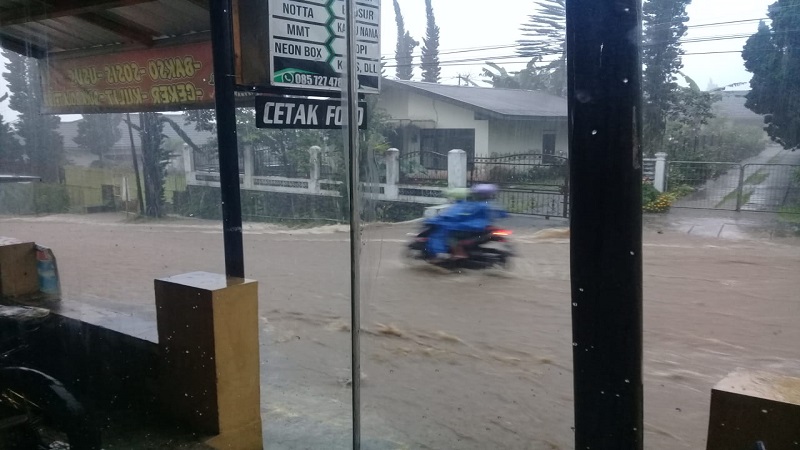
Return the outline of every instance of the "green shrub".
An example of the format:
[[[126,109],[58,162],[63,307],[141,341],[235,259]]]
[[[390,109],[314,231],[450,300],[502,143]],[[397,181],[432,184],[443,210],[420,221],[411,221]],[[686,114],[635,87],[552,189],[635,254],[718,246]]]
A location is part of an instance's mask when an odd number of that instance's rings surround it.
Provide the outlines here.
[[[36,214],[63,213],[68,211],[70,203],[66,186],[58,184],[32,183],[5,183],[0,185],[0,213],[9,214]]]
[[[671,189],[670,188],[670,193],[674,195],[677,198],[681,198],[686,196],[694,192],[696,190],[692,186],[685,184],[680,184]]]
[[[34,209],[37,214],[54,213],[63,213],[69,211],[70,201],[66,186],[58,184],[35,184],[34,193]]]
[[[646,205],[650,203],[655,201],[659,197],[660,193],[652,184],[648,183],[643,183],[642,188],[642,205]]]

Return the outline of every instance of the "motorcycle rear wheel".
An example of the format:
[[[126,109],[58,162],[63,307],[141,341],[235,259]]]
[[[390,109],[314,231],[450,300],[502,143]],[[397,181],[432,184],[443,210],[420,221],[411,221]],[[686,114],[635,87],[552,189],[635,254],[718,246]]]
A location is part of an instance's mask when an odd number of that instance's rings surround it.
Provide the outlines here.
[[[67,389],[58,381],[41,372],[31,369],[18,367],[0,369],[0,423],[7,422],[5,427],[0,427],[0,450],[44,449],[55,450],[101,450],[100,430],[92,424],[83,407]]]

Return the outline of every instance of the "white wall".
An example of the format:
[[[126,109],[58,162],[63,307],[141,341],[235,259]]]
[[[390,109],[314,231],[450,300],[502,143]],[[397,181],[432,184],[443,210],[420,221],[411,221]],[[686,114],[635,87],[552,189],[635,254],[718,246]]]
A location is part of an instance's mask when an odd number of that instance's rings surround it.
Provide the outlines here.
[[[543,133],[556,133],[556,155],[563,151],[563,156],[567,156],[568,148],[568,133],[566,117],[549,120],[521,121],[506,121],[494,120],[490,121],[489,138],[489,153],[499,155],[529,153],[542,153]]]
[[[567,117],[528,121],[476,120],[474,111],[423,95],[400,89],[386,89],[379,95],[378,108],[384,109],[394,121],[404,126],[413,125],[420,128],[463,129],[475,129],[475,157],[488,157],[494,153],[507,154],[541,152],[543,132],[556,132],[556,153],[562,152],[565,157],[568,150]],[[419,151],[419,135],[414,143],[412,136],[406,135],[404,141],[402,152]]]

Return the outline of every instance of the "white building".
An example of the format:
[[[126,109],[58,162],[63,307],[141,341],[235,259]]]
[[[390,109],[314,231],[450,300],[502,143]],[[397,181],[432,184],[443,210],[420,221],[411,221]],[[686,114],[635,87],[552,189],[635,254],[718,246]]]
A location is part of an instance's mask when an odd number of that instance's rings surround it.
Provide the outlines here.
[[[377,107],[383,109],[391,116],[391,123],[396,124],[398,132],[391,144],[403,153],[411,153],[420,151],[444,154],[455,148],[466,150],[470,158],[529,153],[566,156],[568,148],[567,99],[536,91],[457,86],[384,79]]]

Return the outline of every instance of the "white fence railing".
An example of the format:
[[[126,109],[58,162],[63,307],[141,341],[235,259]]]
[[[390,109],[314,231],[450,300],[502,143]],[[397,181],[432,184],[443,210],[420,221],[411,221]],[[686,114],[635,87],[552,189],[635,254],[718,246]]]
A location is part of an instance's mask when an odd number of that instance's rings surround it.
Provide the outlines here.
[[[374,200],[411,202],[434,205],[446,203],[445,192],[447,188],[467,187],[467,154],[462,150],[451,150],[448,155],[448,187],[400,184],[399,149],[388,149],[385,155],[386,183],[362,183],[361,191],[365,197]],[[240,177],[240,185],[246,190],[308,195],[331,196],[341,196],[341,182],[320,177],[320,148],[315,146],[309,149],[311,168],[309,178],[291,178],[275,176],[253,176],[252,158],[246,156],[244,162],[244,172]],[[220,177],[217,171],[196,171],[192,165],[192,157],[185,157],[187,185],[220,187]]]

